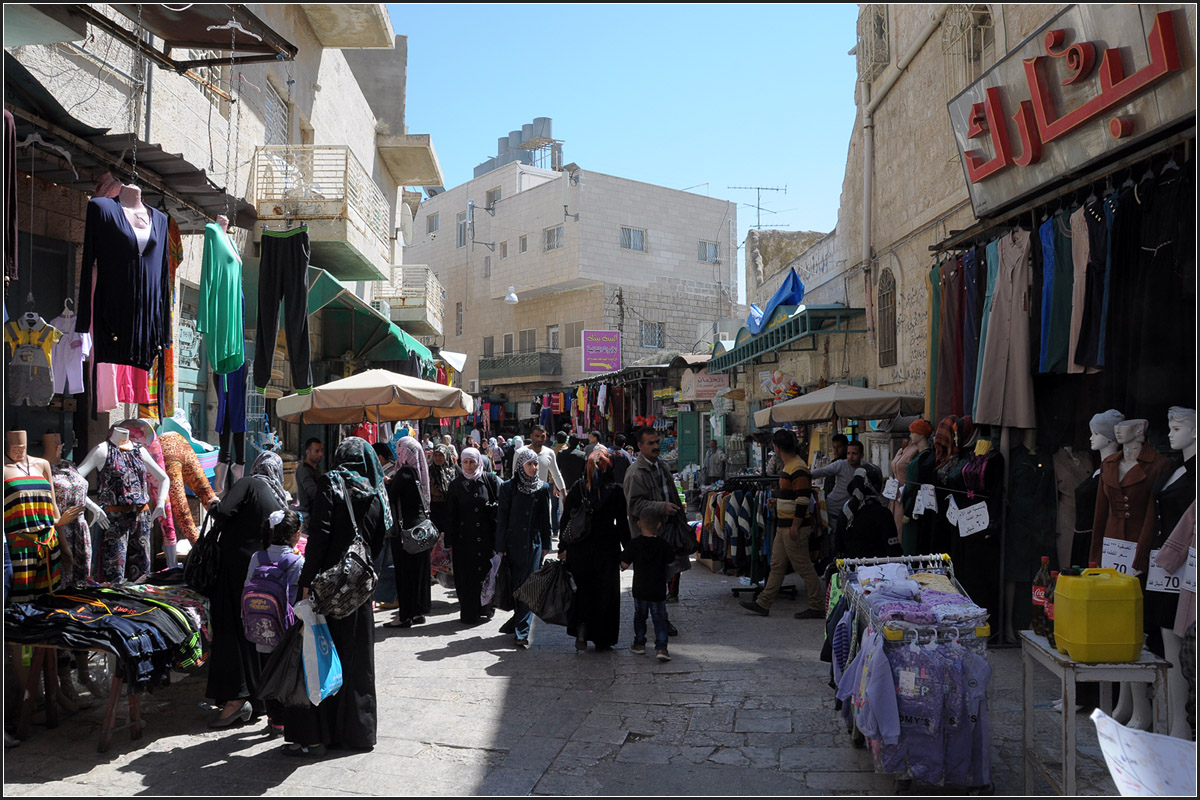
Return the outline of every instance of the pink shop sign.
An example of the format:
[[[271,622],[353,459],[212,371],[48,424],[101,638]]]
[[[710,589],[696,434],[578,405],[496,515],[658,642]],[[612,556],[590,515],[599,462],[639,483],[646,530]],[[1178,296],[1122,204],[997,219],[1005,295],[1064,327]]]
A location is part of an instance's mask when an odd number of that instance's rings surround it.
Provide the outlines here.
[[[614,331],[584,330],[582,334],[582,370],[586,373],[603,373],[617,371],[622,368],[621,359],[621,332]]]

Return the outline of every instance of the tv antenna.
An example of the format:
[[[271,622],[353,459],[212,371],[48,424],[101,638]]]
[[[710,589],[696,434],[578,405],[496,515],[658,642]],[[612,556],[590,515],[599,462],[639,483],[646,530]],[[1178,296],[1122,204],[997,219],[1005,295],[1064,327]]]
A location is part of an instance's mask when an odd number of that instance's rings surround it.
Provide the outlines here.
[[[740,186],[727,186],[727,189],[734,190],[751,190],[756,191],[757,195],[756,205],[751,206],[757,210],[757,221],[756,228],[762,228],[761,221],[761,212],[765,210],[769,213],[777,213],[769,209],[764,209],[761,205],[761,191],[774,191],[786,193],[787,189],[786,185],[782,187]],[[785,226],[769,226],[772,227],[787,227]]]

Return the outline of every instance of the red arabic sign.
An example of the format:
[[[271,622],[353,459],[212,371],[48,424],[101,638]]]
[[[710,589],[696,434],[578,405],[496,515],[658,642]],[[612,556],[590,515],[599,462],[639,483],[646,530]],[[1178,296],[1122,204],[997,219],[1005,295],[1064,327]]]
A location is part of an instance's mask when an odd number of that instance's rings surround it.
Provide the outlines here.
[[[1195,36],[1195,8],[1152,12],[1143,6],[1106,6],[1103,15],[1092,7],[1075,6],[1062,13],[1044,29],[1016,48],[980,80],[948,105],[977,213],[981,206],[994,206],[1018,193],[1011,190],[1032,188],[1021,173],[1049,159],[1051,143],[1056,143],[1054,171],[1057,176],[1137,137],[1178,119],[1179,103],[1174,97],[1165,110],[1147,94],[1159,88],[1190,94],[1190,113],[1195,113],[1193,54],[1179,43]],[[998,192],[979,191],[980,187],[999,182],[1007,175],[1013,175]],[[1145,64],[1136,70],[1126,68],[1130,61]],[[1089,124],[1106,116],[1104,127]],[[1055,176],[1043,175],[1033,186]],[[1186,73],[1185,81],[1169,80]]]

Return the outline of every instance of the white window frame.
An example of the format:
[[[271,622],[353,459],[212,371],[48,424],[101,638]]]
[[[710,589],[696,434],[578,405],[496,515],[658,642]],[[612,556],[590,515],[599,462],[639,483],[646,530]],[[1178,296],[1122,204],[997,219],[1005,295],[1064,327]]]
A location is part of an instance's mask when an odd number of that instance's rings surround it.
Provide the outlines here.
[[[521,235],[519,238],[519,243],[518,252],[522,254],[527,252],[528,246],[527,235]]]
[[[485,255],[483,261],[483,278],[491,278],[492,267],[491,255]]]
[[[438,212],[434,212],[427,215],[426,220],[427,226],[427,234],[433,234],[439,232],[440,222],[440,215]]]
[[[486,194],[486,204],[488,208],[494,208],[496,204],[502,199],[502,194],[501,187],[495,187],[495,188],[488,190]]]
[[[646,244],[646,230],[629,226],[621,226],[620,233],[620,246],[622,250],[644,253],[647,251]]]
[[[719,263],[719,243],[703,240],[698,240],[698,261],[705,263]]]
[[[567,324],[567,338],[563,349],[569,349],[581,347],[582,341],[582,332],[586,329],[586,324],[582,322],[571,322]]]
[[[456,305],[456,336],[461,337],[463,334],[463,306],[461,302],[457,302]]]
[[[459,212],[456,218],[457,228],[456,248],[461,248],[466,246],[467,242],[467,231],[466,212]]]
[[[537,351],[537,328],[518,330],[518,340],[517,342],[518,352],[524,354],[529,353],[533,353]]]
[[[508,244],[507,240],[500,242],[499,247],[500,256],[501,260],[508,259]]]
[[[502,340],[503,348],[503,355],[512,355],[515,350],[515,336],[511,333],[505,333]]]
[[[547,252],[563,248],[564,238],[564,226],[561,224],[544,229],[544,251]]]
[[[482,350],[484,358],[491,358],[495,356],[495,336],[487,336],[483,338]]]
[[[546,337],[547,349],[551,352],[559,352],[561,349],[561,329],[558,324],[546,325]]]
[[[639,337],[640,345],[645,348],[658,349],[663,349],[665,346],[665,323],[659,322],[651,322],[644,320],[639,320]]]

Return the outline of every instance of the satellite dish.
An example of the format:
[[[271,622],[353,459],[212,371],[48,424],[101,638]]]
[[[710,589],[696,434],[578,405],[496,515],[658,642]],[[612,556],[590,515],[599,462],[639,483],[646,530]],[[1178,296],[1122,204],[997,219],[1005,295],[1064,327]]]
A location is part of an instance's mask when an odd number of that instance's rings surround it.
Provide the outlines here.
[[[414,237],[414,221],[413,212],[410,206],[406,204],[401,204],[400,225],[403,241],[405,245],[412,245]]]

